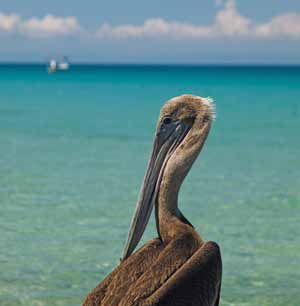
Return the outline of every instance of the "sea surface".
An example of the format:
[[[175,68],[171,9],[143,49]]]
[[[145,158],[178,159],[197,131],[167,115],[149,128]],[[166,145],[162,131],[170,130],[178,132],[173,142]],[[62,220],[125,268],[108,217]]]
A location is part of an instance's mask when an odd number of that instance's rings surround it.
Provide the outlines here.
[[[203,151],[182,186],[179,207],[206,240],[214,240],[220,245],[223,259],[223,276],[221,306],[300,306],[300,67],[162,66],[75,65],[67,72],[48,74],[44,65],[1,65],[0,70],[0,306],[80,305],[86,294],[118,264],[148,159],[159,109],[168,98],[185,93],[214,97],[216,103],[217,117]],[[156,235],[153,219],[144,236],[144,242]]]

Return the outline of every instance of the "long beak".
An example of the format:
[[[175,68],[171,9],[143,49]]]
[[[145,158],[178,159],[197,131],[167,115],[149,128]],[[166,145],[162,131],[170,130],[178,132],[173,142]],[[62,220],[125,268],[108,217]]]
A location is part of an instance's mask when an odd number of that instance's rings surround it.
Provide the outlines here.
[[[152,152],[141,188],[134,215],[133,216],[130,227],[127,241],[124,248],[122,259],[123,260],[130,256],[139,242],[144,232],[149,220],[154,204],[158,191],[157,184],[159,184],[163,171],[168,160],[189,129],[183,122],[179,121],[169,124],[167,129],[160,126],[154,140]]]

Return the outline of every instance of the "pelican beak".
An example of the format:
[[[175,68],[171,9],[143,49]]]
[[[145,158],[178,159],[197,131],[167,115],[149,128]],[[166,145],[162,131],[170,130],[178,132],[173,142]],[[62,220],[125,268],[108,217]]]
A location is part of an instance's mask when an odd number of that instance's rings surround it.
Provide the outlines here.
[[[152,150],[143,182],[141,187],[139,196],[134,214],[132,218],[127,241],[124,248],[122,259],[123,261],[130,256],[139,242],[144,232],[148,222],[155,202],[163,172],[167,162],[174,151],[190,129],[191,125],[182,121],[178,120],[167,124],[162,123],[158,126],[154,141]]]

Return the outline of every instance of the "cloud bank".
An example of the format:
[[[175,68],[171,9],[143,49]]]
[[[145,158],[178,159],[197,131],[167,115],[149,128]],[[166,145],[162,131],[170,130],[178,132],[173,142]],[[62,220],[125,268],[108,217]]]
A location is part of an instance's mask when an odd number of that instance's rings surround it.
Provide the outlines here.
[[[10,14],[6,15],[0,12],[0,32],[15,33],[33,38],[46,38],[60,36],[70,36],[80,33],[84,33],[87,37],[97,39],[120,39],[143,38],[166,38],[178,40],[181,39],[210,39],[232,37],[236,38],[240,37],[262,39],[300,39],[300,13],[293,12],[275,16],[265,23],[257,23],[247,17],[242,15],[237,9],[235,0],[229,0],[225,1],[219,0],[218,3],[221,7],[217,12],[212,24],[206,25],[198,25],[175,21],[168,21],[162,18],[152,18],[145,20],[142,25],[125,24],[113,26],[107,23],[102,24],[96,31],[89,31],[84,29],[80,24],[76,17],[61,17],[50,15],[41,18],[33,17],[24,21],[18,14]]]
[[[75,17],[57,17],[50,15],[46,15],[44,18],[40,19],[34,17],[29,19],[30,20],[24,21],[21,25],[21,31],[26,35],[36,37],[52,36],[67,35],[71,35],[80,31],[81,27],[78,21]]]
[[[6,15],[0,12],[0,31],[3,31],[7,32],[12,30],[18,25],[20,21],[20,17],[18,15],[14,14],[10,14]]]
[[[96,35],[100,38],[115,38],[120,39],[144,37],[169,37],[175,39],[198,39],[207,38],[230,37],[274,38],[300,38],[300,13],[288,13],[274,17],[268,22],[260,24],[256,23],[249,18],[242,15],[237,11],[235,0],[227,0],[221,10],[218,11],[212,24],[205,26],[179,22],[174,21],[170,22],[160,18],[154,18],[148,19],[141,25],[126,25],[112,26],[108,24],[103,24],[98,30]]]
[[[16,14],[10,14],[6,15],[0,12],[0,32],[12,33],[16,33],[34,38],[44,38],[56,36],[60,36],[73,35],[77,33],[82,29],[76,17],[58,17],[51,15],[47,15],[40,19],[35,17],[26,20],[22,20],[20,16]]]

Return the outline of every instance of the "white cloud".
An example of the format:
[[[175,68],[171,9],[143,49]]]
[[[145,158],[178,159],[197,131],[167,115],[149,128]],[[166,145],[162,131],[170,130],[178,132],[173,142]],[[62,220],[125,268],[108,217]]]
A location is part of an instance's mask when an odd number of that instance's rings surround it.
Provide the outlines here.
[[[122,25],[114,27],[108,24],[105,24],[100,27],[96,35],[101,38],[109,37],[114,38],[120,38],[124,39],[132,37],[155,37],[166,36],[174,38],[178,38],[209,37],[211,33],[209,28],[192,25],[193,24],[174,22],[168,22],[161,18],[152,18],[147,20],[141,25]]]
[[[15,14],[4,14],[0,12],[0,32],[14,32],[19,33],[26,36],[44,38],[44,37],[59,36],[71,35],[76,33],[80,31],[81,27],[76,17],[60,17],[51,15],[47,15],[42,18],[33,17],[24,21],[19,15]]]
[[[250,31],[251,20],[250,19],[239,14],[236,8],[235,1],[233,0],[229,0],[225,2],[224,7],[217,13],[213,24],[205,26],[173,21],[169,22],[161,18],[156,18],[148,19],[141,25],[126,25],[112,26],[108,24],[102,25],[97,32],[97,36],[101,38],[105,37],[118,38],[143,37],[155,37],[166,36],[179,39],[190,38],[196,39],[203,38],[211,38],[219,36],[247,35]]]
[[[0,12],[0,31],[8,32],[14,30],[17,26],[20,21],[20,17],[16,14],[7,14],[7,15]]]
[[[250,32],[251,20],[248,18],[243,16],[237,11],[236,6],[234,0],[229,0],[225,3],[225,7],[216,14],[215,23],[212,27],[214,31],[218,34],[222,34],[226,36],[239,35],[245,35]]]
[[[26,35],[34,37],[41,37],[58,36],[71,35],[78,32],[81,28],[78,20],[74,17],[58,17],[51,15],[47,15],[41,19],[34,17],[27,20],[21,23],[20,27],[20,31]]]
[[[278,37],[285,37],[300,38],[300,13],[287,13],[282,15],[274,17],[268,22],[263,24],[257,25],[255,29],[255,35],[259,37],[265,37],[269,38]]]

